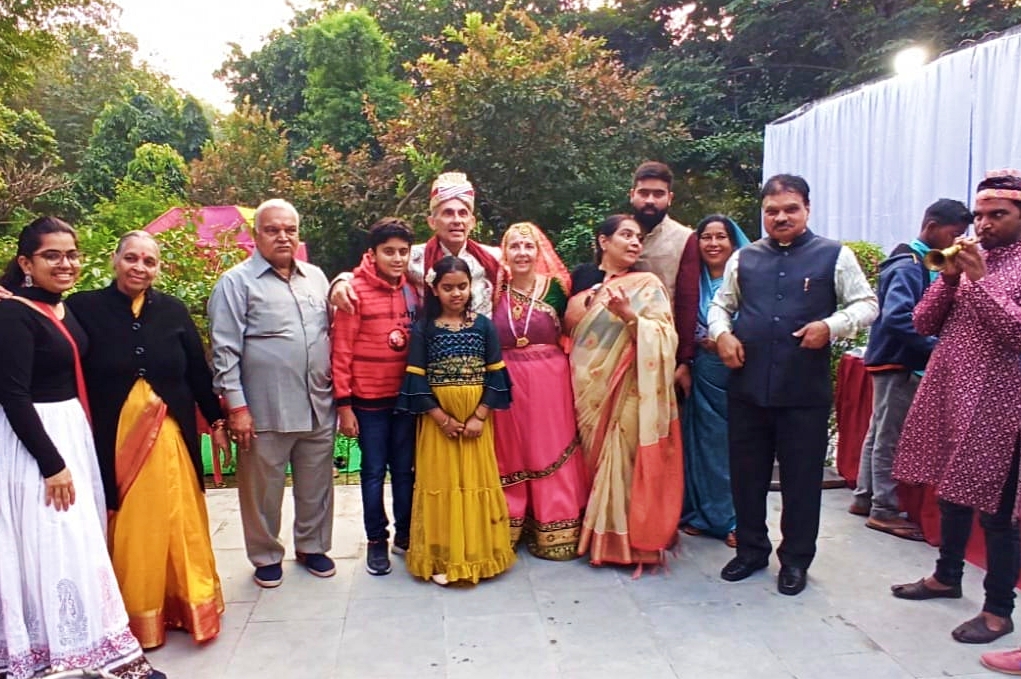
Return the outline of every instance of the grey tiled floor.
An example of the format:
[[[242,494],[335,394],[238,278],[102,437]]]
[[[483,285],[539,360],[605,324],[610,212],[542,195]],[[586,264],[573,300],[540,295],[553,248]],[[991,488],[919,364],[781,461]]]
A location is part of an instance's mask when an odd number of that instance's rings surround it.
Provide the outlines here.
[[[338,575],[325,580],[312,577],[287,556],[284,585],[272,591],[255,586],[243,548],[235,490],[211,490],[207,496],[218,566],[228,604],[219,638],[197,647],[185,633],[171,632],[166,645],[149,656],[171,679],[196,678],[430,679],[435,678],[616,679],[621,677],[715,679],[894,679],[952,677],[972,679],[1004,676],[984,672],[977,659],[983,650],[1017,646],[1021,633],[1010,635],[986,648],[954,643],[949,631],[981,608],[981,570],[967,567],[963,600],[899,601],[889,595],[890,583],[911,581],[930,571],[937,551],[923,543],[912,543],[863,528],[863,520],[844,511],[850,500],[849,490],[825,490],[819,551],[805,592],[796,597],[779,596],[774,585],[778,564],[740,583],[721,582],[718,570],[734,554],[720,540],[682,536],[678,558],[670,560],[669,571],[631,579],[631,569],[592,568],[583,560],[563,564],[536,560],[520,548],[518,563],[507,573],[475,587],[445,589],[410,578],[397,556],[392,574],[376,578],[365,573],[359,489],[355,486],[337,486],[334,546]],[[778,533],[779,494],[770,493],[771,533]],[[285,524],[291,522],[289,488],[285,503]]]

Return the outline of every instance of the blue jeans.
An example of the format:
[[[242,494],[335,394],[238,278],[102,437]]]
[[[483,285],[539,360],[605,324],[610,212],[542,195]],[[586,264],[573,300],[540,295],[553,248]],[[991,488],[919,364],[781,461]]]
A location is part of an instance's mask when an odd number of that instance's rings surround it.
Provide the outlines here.
[[[369,410],[353,408],[359,427],[359,444],[362,454],[360,475],[364,523],[367,539],[373,541],[389,539],[388,519],[384,503],[383,489],[386,473],[390,473],[392,490],[394,529],[396,536],[409,536],[414,478],[415,416],[408,413],[395,413],[389,409]]]

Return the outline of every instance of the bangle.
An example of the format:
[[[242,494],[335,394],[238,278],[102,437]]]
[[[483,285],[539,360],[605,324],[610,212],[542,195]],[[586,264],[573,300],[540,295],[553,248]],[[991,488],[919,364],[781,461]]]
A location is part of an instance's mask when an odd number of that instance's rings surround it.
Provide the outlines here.
[[[446,420],[440,425],[441,429],[445,428],[449,423],[451,419],[450,415],[447,415]]]
[[[229,414],[235,414],[242,411],[247,411],[249,406],[245,405],[241,405],[241,406],[236,407],[229,410]]]
[[[217,431],[225,429],[227,423],[225,419],[221,418],[209,424],[209,426],[211,431]]]
[[[487,417],[479,416],[477,413],[477,409],[473,412],[473,416],[480,421],[485,422]]]

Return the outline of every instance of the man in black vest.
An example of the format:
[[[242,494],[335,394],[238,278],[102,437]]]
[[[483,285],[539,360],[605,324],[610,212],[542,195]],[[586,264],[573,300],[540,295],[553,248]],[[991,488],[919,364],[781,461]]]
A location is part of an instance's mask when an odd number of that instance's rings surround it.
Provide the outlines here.
[[[802,177],[779,174],[767,180],[761,192],[764,229],[768,236],[734,253],[726,267],[723,282],[708,315],[710,337],[716,341],[721,360],[733,370],[728,389],[730,466],[732,489],[737,518],[737,555],[721,571],[723,580],[738,581],[767,566],[771,547],[766,525],[766,501],[775,456],[779,463],[783,503],[778,590],[792,596],[804,590],[818,535],[822,473],[828,442],[828,418],[832,397],[829,366],[831,338],[853,336],[877,317],[879,304],[852,251],[835,241],[818,236],[808,229],[809,186]]]

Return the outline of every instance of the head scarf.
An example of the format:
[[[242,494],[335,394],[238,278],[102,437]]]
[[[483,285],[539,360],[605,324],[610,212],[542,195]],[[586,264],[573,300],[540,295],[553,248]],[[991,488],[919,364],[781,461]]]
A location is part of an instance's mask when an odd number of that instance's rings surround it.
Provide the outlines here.
[[[452,199],[457,199],[464,203],[470,211],[474,211],[475,194],[473,185],[468,180],[465,174],[461,172],[447,172],[439,175],[433,183],[431,189],[429,207],[431,213],[441,204]]]
[[[699,292],[700,290],[700,301],[698,317],[698,322],[703,326],[707,326],[707,318],[710,302],[722,283],[722,279],[712,279],[706,264],[702,261],[701,268]],[[730,217],[725,217],[723,222],[735,252],[751,242],[734,221]],[[692,237],[699,238],[701,234],[697,232]],[[700,262],[701,260],[701,248],[700,251]]]
[[[570,274],[556,252],[552,243],[540,228],[534,222],[518,222],[508,227],[503,236],[501,247],[502,254],[501,261],[500,280],[495,291],[494,307],[501,293],[502,283],[510,280],[509,265],[507,250],[508,244],[511,236],[517,234],[527,235],[536,243],[536,252],[535,273],[557,280],[565,294],[569,299],[571,291]]]

